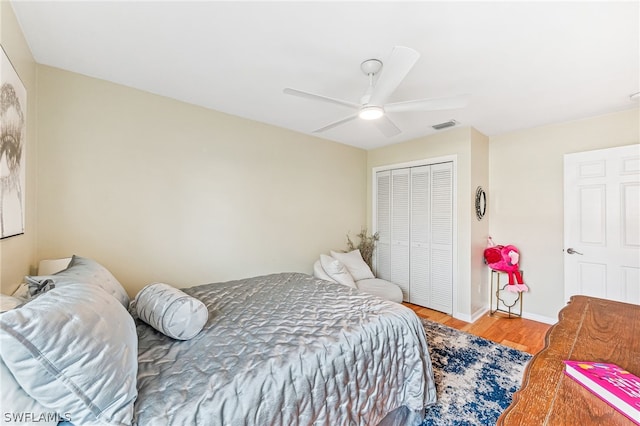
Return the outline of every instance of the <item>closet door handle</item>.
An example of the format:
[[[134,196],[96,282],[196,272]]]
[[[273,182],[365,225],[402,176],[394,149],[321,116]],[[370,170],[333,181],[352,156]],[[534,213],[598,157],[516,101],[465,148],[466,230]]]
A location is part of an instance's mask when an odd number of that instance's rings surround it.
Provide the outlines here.
[[[572,254],[572,255],[574,254],[583,255],[583,253],[577,251],[572,248],[568,248],[567,251],[568,254]]]

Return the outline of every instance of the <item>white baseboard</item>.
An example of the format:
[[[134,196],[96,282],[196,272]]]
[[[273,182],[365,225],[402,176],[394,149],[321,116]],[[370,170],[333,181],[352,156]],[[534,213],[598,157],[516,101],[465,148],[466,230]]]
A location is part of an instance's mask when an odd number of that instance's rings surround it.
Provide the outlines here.
[[[469,322],[469,323],[473,322],[471,316],[467,314],[457,313],[456,313],[452,315],[454,318],[462,321]]]
[[[476,321],[484,315],[488,313],[490,309],[489,306],[484,306],[478,310],[469,316],[469,314],[457,313],[453,315],[454,318],[470,323],[472,323]],[[556,318],[548,317],[532,313],[526,312],[522,312],[522,318],[548,324],[554,324],[559,320]]]
[[[484,307],[470,315],[469,314],[457,313],[454,314],[453,317],[459,320],[464,321],[470,323],[472,323],[476,321],[481,317],[488,311],[488,307]]]
[[[554,324],[558,322],[558,318],[553,318],[540,315],[526,312],[523,312],[522,316],[523,318],[531,320],[548,324]]]
[[[472,323],[476,321],[486,314],[488,313],[489,307],[485,306],[484,307],[472,314],[470,323],[471,321]]]

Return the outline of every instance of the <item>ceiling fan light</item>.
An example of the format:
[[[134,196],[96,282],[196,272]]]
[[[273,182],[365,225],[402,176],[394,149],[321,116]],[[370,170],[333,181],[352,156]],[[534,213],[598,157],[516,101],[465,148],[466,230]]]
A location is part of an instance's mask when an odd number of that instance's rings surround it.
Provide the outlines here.
[[[373,120],[381,118],[384,114],[383,108],[378,106],[366,106],[361,108],[359,113],[359,117],[365,120]]]

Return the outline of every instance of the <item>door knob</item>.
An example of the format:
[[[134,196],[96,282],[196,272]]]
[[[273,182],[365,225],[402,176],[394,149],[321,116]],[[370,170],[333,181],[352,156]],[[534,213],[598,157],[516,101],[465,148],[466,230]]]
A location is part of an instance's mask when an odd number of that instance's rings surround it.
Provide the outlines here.
[[[582,255],[584,254],[577,251],[572,248],[568,248],[567,251],[568,254],[575,254]]]

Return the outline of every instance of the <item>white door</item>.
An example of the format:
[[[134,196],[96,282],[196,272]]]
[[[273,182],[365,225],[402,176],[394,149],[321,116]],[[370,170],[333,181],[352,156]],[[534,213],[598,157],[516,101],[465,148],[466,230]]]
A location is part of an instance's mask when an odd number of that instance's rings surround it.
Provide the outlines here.
[[[567,301],[571,295],[580,294],[640,304],[640,145],[635,145],[564,155],[564,244],[565,296]]]
[[[408,167],[376,172],[374,232],[378,232],[379,238],[375,253],[375,269],[377,277],[393,282],[401,288],[403,293],[403,300],[419,305],[451,314],[453,309],[453,162],[446,162],[428,165]]]
[[[430,166],[412,167],[411,170],[410,249],[410,283],[409,302],[422,306],[431,307],[431,291],[430,233],[431,181]]]
[[[390,280],[391,276],[391,258],[390,260],[391,252],[391,234],[390,230],[391,222],[391,171],[384,171],[376,173],[376,185],[377,189],[376,198],[376,220],[374,232],[378,233],[379,239],[376,245],[375,256],[375,275],[381,279]]]
[[[399,286],[403,293],[403,300],[409,300],[409,231],[410,197],[409,193],[410,183],[410,168],[391,170],[391,215],[390,276],[389,280]]]
[[[431,301],[430,308],[447,313],[452,313],[453,309],[453,166],[451,162],[431,165],[431,208],[430,233],[431,250],[430,255],[431,264],[430,268],[431,272]]]

